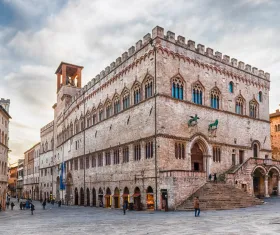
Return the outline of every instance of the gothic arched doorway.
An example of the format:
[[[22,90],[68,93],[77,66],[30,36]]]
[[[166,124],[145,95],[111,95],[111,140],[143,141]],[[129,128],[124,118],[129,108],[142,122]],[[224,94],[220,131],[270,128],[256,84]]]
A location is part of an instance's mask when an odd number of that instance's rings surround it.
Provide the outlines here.
[[[80,205],[85,205],[84,200],[84,190],[82,187],[80,190]]]
[[[106,200],[105,203],[106,201],[105,207],[107,208],[111,207],[111,192],[110,188],[107,188],[106,191],[106,195],[105,196]]]
[[[129,189],[126,187],[125,186],[123,193],[122,198],[123,196],[123,202],[127,201],[128,204],[129,202]]]
[[[65,197],[66,201],[66,203],[68,206],[70,202],[71,205],[73,203],[72,199],[73,200],[72,190],[73,184],[73,179],[71,173],[68,173],[66,179],[66,193]],[[75,205],[77,205],[76,202],[75,200]],[[76,201],[76,198],[75,199]]]
[[[99,188],[98,194],[99,206],[102,207],[103,207],[103,192],[102,188]]]
[[[90,206],[90,192],[89,188],[87,188],[86,193],[86,199],[87,197],[86,204],[88,206]]]
[[[141,207],[141,193],[139,188],[137,186],[134,191],[133,197],[134,199],[134,208],[135,210],[139,210],[143,209]]]
[[[59,201],[60,199],[60,180],[59,176],[57,176],[56,183],[56,200]]]
[[[75,205],[78,205],[79,203],[79,195],[78,190],[79,189],[75,188],[75,193],[74,191],[75,199]]]
[[[116,187],[114,191],[114,208],[120,208],[120,192],[118,188]]]
[[[265,195],[265,182],[266,170],[262,167],[258,167],[254,169],[252,177],[253,177],[253,191],[255,196],[258,197],[264,197]]]
[[[279,190],[278,186],[279,178],[279,169],[275,167],[271,167],[268,171],[267,176],[268,174],[268,194],[272,196],[276,196],[279,195]]]
[[[152,187],[149,186],[147,189],[147,193],[146,200],[147,209],[154,209],[154,195]]]
[[[95,208],[96,204],[96,191],[94,187],[92,190],[92,206],[94,206]]]
[[[198,143],[195,143],[192,148],[191,151],[191,163],[192,171],[204,171],[203,157],[203,153]]]

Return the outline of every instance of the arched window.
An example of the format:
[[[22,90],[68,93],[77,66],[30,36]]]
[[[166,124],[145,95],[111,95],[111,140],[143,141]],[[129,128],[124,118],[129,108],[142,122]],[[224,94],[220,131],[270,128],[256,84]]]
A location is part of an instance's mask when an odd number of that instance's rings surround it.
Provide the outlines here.
[[[258,108],[258,104],[255,100],[251,100],[249,103],[249,107],[250,113],[249,112],[250,117],[255,118],[257,118]]]
[[[181,79],[177,77],[172,79],[172,97],[178,99],[183,100],[183,92],[184,88],[182,79]]]
[[[254,143],[253,146],[253,154],[254,158],[258,158],[259,147],[257,143]]]
[[[144,83],[145,91],[145,99],[150,98],[152,95],[153,97],[153,81],[151,77],[148,77]]]
[[[262,92],[260,91],[259,90],[258,96],[259,102],[262,102],[263,98],[262,96]]]
[[[221,108],[220,107],[220,92],[218,88],[213,88],[211,91],[211,107],[217,109]]]
[[[134,104],[138,104],[141,100],[141,88],[140,83],[136,83],[133,87],[132,89],[133,91],[133,98]]]
[[[114,101],[114,114],[116,114],[120,112],[120,101],[119,96],[115,96]]]
[[[243,115],[244,113],[244,98],[243,100],[242,96],[238,96],[236,100],[235,109],[236,113],[239,114]]]
[[[107,102],[106,105],[106,118],[109,118],[112,114],[112,106],[111,102]]]
[[[103,108],[99,109],[99,121],[102,121],[104,117],[103,113],[103,109],[101,109]]]
[[[122,94],[122,100],[123,110],[129,108],[130,104],[130,99],[129,90],[127,89],[125,89]]]
[[[277,125],[275,125],[275,132],[277,132],[278,128],[277,130]]]
[[[280,124],[276,125],[278,126],[277,131],[280,131]]]
[[[232,93],[234,92],[234,84],[231,80],[231,82],[229,82],[229,92]]]
[[[198,82],[194,84],[192,91],[192,100],[194,103],[202,105],[203,103],[203,89],[200,83]]]

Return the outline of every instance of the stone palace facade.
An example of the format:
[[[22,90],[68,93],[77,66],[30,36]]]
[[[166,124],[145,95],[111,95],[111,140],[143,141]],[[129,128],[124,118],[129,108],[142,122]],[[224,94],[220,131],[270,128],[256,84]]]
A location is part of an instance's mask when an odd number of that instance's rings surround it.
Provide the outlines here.
[[[125,52],[82,88],[82,66],[62,62],[56,70],[57,80],[57,103],[53,106],[55,119],[41,129],[40,178],[40,198],[53,197],[57,200],[61,199],[68,204],[95,206],[103,205],[106,207],[119,208],[125,200],[133,204],[135,208],[162,209],[166,207],[173,209],[207,182],[208,174],[218,173],[220,179],[245,190],[251,195],[268,196],[279,183],[279,163],[271,159],[271,142],[270,137],[269,104],[270,75],[258,69],[221,53],[205,47],[190,40],[186,42],[182,35],[175,38],[175,34],[169,31],[165,35],[163,28],[157,26],[153,29],[152,34],[148,34]]]
[[[8,160],[9,144],[8,146],[9,138],[9,119],[10,121],[11,117],[9,114],[10,99],[6,100],[2,98],[1,97],[0,104],[0,203],[2,210],[5,210],[6,204],[7,195],[8,173]]]

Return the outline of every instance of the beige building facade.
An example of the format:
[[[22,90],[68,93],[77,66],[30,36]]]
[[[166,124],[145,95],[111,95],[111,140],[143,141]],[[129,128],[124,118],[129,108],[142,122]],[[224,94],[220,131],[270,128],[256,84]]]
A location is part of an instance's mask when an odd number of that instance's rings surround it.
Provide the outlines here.
[[[27,199],[29,198],[33,200],[39,200],[39,169],[40,149],[40,143],[38,143],[24,153],[24,166],[23,187],[23,197]]]
[[[10,100],[6,100],[2,98],[1,97],[0,104],[0,202],[2,210],[5,210],[6,204],[7,195],[8,173],[8,160],[9,144],[8,146],[9,138],[9,119],[10,121],[11,117],[9,114],[9,110]]]
[[[41,129],[40,177],[41,195],[45,197],[51,194],[69,204],[99,206],[118,208],[126,200],[136,208],[164,209],[166,207],[173,209],[198,189],[206,183],[208,175],[216,173],[228,183],[244,189],[251,195],[268,196],[273,184],[278,184],[279,178],[278,162],[272,160],[271,151],[269,112],[268,108],[269,100],[270,75],[247,64],[207,48],[190,40],[187,43],[182,35],[175,38],[175,34],[169,31],[165,35],[163,27],[155,27],[151,34],[146,35],[114,62],[82,88],[82,67],[62,62],[57,69],[57,102],[54,106],[54,120]],[[271,172],[278,177],[273,182],[269,180]]]

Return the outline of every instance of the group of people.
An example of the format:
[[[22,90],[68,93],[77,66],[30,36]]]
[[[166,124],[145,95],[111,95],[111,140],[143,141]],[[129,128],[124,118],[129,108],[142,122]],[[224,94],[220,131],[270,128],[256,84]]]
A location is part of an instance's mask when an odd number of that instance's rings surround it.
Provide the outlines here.
[[[34,212],[35,208],[34,204],[33,204],[31,199],[27,199],[25,202],[21,201],[20,200],[18,197],[18,201],[20,209],[20,210],[29,209],[31,210],[31,215],[33,215],[33,210]],[[6,207],[8,210],[10,205],[11,205],[11,209],[12,211],[15,205],[15,203],[13,201],[10,203],[10,199],[7,199],[6,206]]]
[[[213,180],[216,184],[217,182],[217,175],[215,172],[213,175]],[[209,181],[212,181],[212,174],[210,173],[208,177]]]

